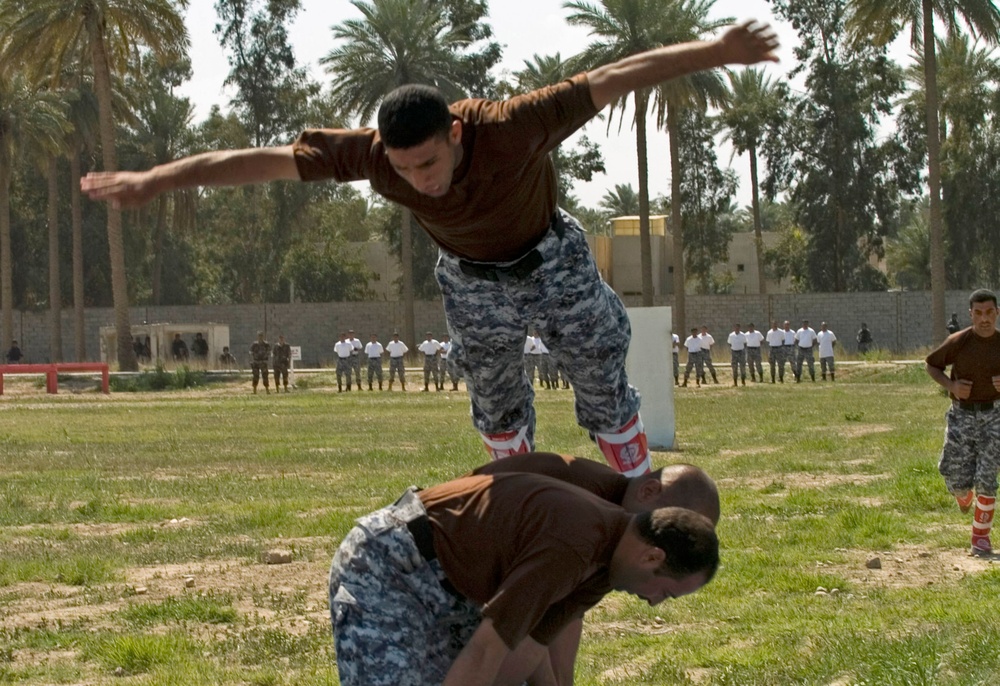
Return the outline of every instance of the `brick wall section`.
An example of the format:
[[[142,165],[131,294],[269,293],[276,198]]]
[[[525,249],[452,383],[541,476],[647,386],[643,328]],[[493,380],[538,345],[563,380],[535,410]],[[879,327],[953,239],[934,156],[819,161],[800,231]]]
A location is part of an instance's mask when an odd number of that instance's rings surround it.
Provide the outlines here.
[[[862,321],[867,323],[878,346],[900,352],[931,345],[930,294],[926,292],[878,293],[687,296],[688,328],[705,324],[720,342],[736,321],[744,326],[751,321],[764,332],[772,319],[789,320],[795,329],[807,318],[815,329],[825,320],[848,350],[855,350],[854,336]],[[238,356],[249,348],[259,329],[273,342],[281,332],[291,344],[303,347],[303,367],[329,365],[340,329],[353,328],[363,342],[374,331],[383,343],[390,340],[392,331],[403,325],[402,303],[381,301],[351,303],[175,306],[169,307],[133,307],[132,322],[215,323],[229,324],[231,347]],[[28,362],[49,362],[49,316],[47,311],[15,311],[13,336],[19,340]],[[415,304],[416,333],[422,340],[424,331],[432,330],[437,338],[447,330],[441,301],[423,301]],[[87,358],[94,361],[100,358],[99,328],[115,323],[111,308],[89,308],[85,314]],[[946,295],[946,313],[956,312],[963,326],[968,325],[968,292],[954,290]],[[74,360],[72,309],[62,312],[63,360]],[[631,296],[624,299],[629,307],[639,307],[640,298]],[[672,297],[657,297],[655,305],[672,305]],[[419,341],[405,341],[413,350]]]

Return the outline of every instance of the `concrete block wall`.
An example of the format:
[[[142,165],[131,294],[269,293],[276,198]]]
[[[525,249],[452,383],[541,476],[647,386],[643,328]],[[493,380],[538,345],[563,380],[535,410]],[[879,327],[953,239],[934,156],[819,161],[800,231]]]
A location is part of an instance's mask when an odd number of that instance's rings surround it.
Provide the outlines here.
[[[751,321],[761,331],[769,330],[771,321],[777,320],[780,326],[786,318],[796,330],[806,318],[816,330],[823,321],[836,333],[845,350],[856,351],[855,335],[862,322],[867,323],[877,346],[897,352],[903,352],[931,345],[933,338],[930,317],[931,298],[929,292],[873,292],[869,293],[823,293],[760,295],[689,295],[686,300],[687,317],[686,328],[707,325],[717,341],[723,341],[736,322],[745,327]],[[956,312],[963,327],[968,325],[968,291],[948,291],[946,295],[946,314]],[[654,299],[656,305],[673,306],[673,296]],[[633,307],[640,306],[641,298],[629,296],[625,298],[626,306]]]
[[[733,324],[754,322],[757,328],[765,332],[774,318],[781,323],[787,318],[797,329],[806,318],[815,329],[825,320],[847,350],[855,350],[854,336],[863,321],[867,323],[877,345],[900,353],[931,345],[930,294],[926,292],[813,294],[687,296],[687,327],[707,325],[717,340],[724,341]],[[216,323],[229,324],[231,348],[241,361],[259,329],[273,342],[281,332],[292,345],[302,346],[304,367],[329,365],[339,332],[351,328],[365,343],[373,331],[384,344],[394,331],[403,327],[403,307],[401,302],[374,301],[370,302],[132,307],[131,322]],[[18,339],[28,362],[49,362],[50,321],[48,311],[19,311],[14,313],[14,338]],[[435,300],[415,303],[415,324],[418,340],[430,329],[437,338],[447,330],[441,301]],[[112,308],[88,308],[85,312],[87,360],[100,360],[99,327],[115,324]],[[61,315],[63,360],[75,360],[72,309],[65,309]],[[958,312],[960,324],[968,326],[968,292],[953,291],[946,293],[946,313]],[[624,298],[629,307],[638,307],[642,300],[635,295]],[[654,298],[656,305],[673,305],[670,295]],[[418,341],[404,341],[414,350]]]

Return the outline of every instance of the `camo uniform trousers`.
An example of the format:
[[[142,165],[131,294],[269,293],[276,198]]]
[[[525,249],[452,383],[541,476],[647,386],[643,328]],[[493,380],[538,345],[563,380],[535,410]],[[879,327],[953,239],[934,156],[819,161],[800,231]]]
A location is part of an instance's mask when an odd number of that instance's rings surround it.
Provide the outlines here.
[[[734,383],[738,378],[745,379],[746,377],[746,349],[740,350],[731,350],[731,367]]]
[[[355,376],[357,385],[361,387],[361,354],[358,352],[354,352],[350,358],[351,368],[353,369]]]
[[[436,387],[440,382],[438,359],[437,355],[425,355],[423,370],[424,374],[424,380],[425,386],[428,386],[430,380],[432,379]]]
[[[397,357],[390,357],[389,370],[389,378],[391,383],[393,381],[397,373],[401,382],[405,382],[404,371],[404,365],[403,356]]]
[[[473,603],[446,590],[442,583],[446,578],[437,560],[427,561],[420,554],[405,523],[426,513],[414,491],[410,490],[396,503],[357,520],[357,524],[346,536],[334,556],[330,571],[329,596],[338,670],[342,686],[428,686],[442,683],[451,665],[482,620],[480,611]]]
[[[594,434],[617,431],[638,413],[640,400],[637,390],[628,384],[625,363],[631,332],[626,310],[617,295],[601,278],[579,223],[568,214],[558,209],[549,230],[536,247],[543,262],[525,277],[491,281],[463,273],[459,258],[440,250],[436,271],[458,366],[466,381],[471,400],[473,423],[480,433],[497,434],[527,427],[527,441],[534,447],[534,391],[522,364],[525,339],[529,328],[537,328],[550,351],[551,359],[564,368],[575,390],[575,407],[578,424]]]
[[[679,352],[672,352],[673,374],[675,381],[679,380]]]
[[[759,347],[746,347],[747,363],[750,372],[751,378],[759,378],[761,382],[764,380],[761,353],[761,348]]]
[[[336,375],[339,386],[341,382],[342,376],[346,374],[346,380],[348,385],[352,385],[352,373],[353,363],[351,357],[338,357],[336,368]]]
[[[368,359],[367,378],[368,384],[372,385],[373,377],[377,378],[378,383],[381,385],[383,381],[383,370],[381,357],[369,357]]]
[[[978,495],[995,496],[998,488],[997,474],[1000,469],[1000,407],[985,411],[964,410],[954,405],[946,412],[946,425],[945,440],[939,463],[939,471],[944,478],[948,490],[953,493],[964,493],[973,487]]]
[[[832,376],[835,372],[835,360],[833,356],[821,357],[820,360],[821,375],[825,378],[828,372]]]
[[[815,361],[813,349],[812,347],[795,346],[796,354],[796,358],[794,372],[797,379],[802,379],[803,363],[807,363],[809,373],[811,378],[815,380]]]
[[[693,368],[695,369],[696,375],[696,382],[700,383],[704,373],[702,352],[692,353],[689,350],[685,368],[684,379],[685,383],[686,383]]]

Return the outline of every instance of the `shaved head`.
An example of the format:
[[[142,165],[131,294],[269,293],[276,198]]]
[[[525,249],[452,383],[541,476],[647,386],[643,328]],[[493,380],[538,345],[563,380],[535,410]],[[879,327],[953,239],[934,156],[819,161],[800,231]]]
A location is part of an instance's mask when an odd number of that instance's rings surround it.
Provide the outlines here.
[[[674,464],[640,477],[633,478],[630,482],[623,500],[623,507],[630,512],[640,512],[666,507],[679,507],[691,510],[705,516],[716,525],[720,516],[720,502],[716,485],[704,470],[696,466],[688,464]]]

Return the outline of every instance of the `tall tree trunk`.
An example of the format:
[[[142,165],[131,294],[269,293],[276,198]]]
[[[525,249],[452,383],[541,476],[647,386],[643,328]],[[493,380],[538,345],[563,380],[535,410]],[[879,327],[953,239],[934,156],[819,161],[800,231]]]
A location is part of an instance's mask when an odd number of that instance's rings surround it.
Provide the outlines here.
[[[49,155],[47,162],[48,202],[48,214],[49,306],[50,321],[49,352],[49,358],[51,362],[62,362],[62,340],[61,317],[62,302],[61,291],[59,253],[57,163],[55,155]]]
[[[675,105],[668,105],[667,114],[667,125],[670,155],[671,181],[671,225],[673,249],[673,286],[674,294],[673,329],[683,338],[687,331],[686,320],[686,306],[683,227],[681,211],[681,178],[679,142],[679,124]]]
[[[117,343],[118,368],[123,371],[137,371],[138,367],[131,340],[127,278],[125,263],[121,212],[109,203],[107,207],[107,225],[114,311]],[[104,26],[99,25],[97,18],[92,18],[89,25],[92,49],[95,89],[97,94],[104,171],[117,171],[116,143],[112,107],[111,79],[104,41]]]
[[[11,237],[10,198],[10,186],[11,180],[10,165],[0,160],[0,307],[2,307],[2,335],[0,339],[0,362],[4,362],[2,354],[13,338],[13,300],[12,277]]]
[[[756,258],[758,274],[758,294],[766,295],[767,290],[764,260],[764,249],[762,235],[762,225],[759,195],[758,164],[755,144],[751,143],[748,150],[750,161],[752,200],[752,210],[754,226],[754,237]]]
[[[413,272],[412,232],[411,211],[404,206],[402,210],[401,233],[401,258],[404,313],[404,341],[411,345],[415,345],[418,340],[415,335]]]
[[[166,227],[166,220],[168,199],[166,195],[158,196],[157,216],[154,231],[153,242],[154,250],[151,281],[151,297],[153,305],[162,305],[161,283],[162,277],[164,235]]]
[[[646,130],[646,120],[648,97],[648,91],[635,91],[634,101],[636,110],[635,115],[637,156],[638,162],[639,214],[642,302],[644,307],[651,307],[653,303],[652,254],[650,232],[648,177],[648,154]]]
[[[946,337],[945,291],[946,285],[944,242],[944,223],[941,194],[941,170],[938,108],[939,104],[936,61],[934,25],[934,5],[932,0],[923,0],[923,34],[926,94],[926,113],[930,208],[929,218],[930,226],[931,318],[932,342],[937,342]]]
[[[80,187],[80,179],[82,175],[79,149],[74,149],[70,154],[70,177],[72,232],[72,261],[73,283],[75,357],[77,361],[86,361],[85,321],[84,278],[81,198]]]

